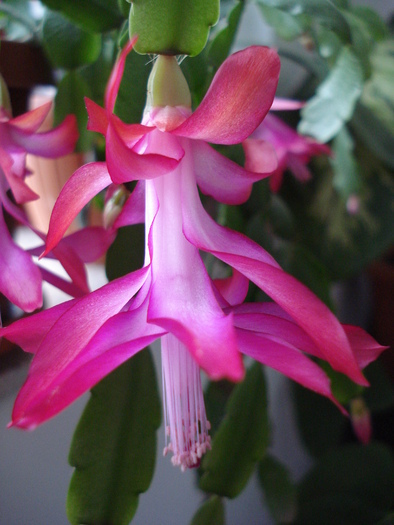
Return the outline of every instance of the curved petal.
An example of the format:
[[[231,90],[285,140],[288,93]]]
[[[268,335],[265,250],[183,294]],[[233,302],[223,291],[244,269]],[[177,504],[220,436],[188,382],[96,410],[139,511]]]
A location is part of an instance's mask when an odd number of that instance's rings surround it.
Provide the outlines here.
[[[106,142],[106,161],[111,178],[114,183],[119,184],[135,180],[155,178],[174,170],[178,164],[179,160],[158,154],[139,154],[128,148],[119,135],[113,125],[109,123],[107,131]]]
[[[105,96],[105,105],[106,109],[109,113],[113,113],[114,108],[119,88],[122,78],[124,70],[126,58],[131,51],[138,37],[133,37],[127,44],[122,51],[120,55],[115,64],[106,87]]]
[[[17,203],[22,204],[39,198],[37,194],[31,190],[24,180],[25,176],[25,171],[26,153],[21,153],[10,155],[4,149],[0,147],[0,166],[6,178],[12,193]]]
[[[114,223],[114,229],[117,229],[123,226],[138,224],[143,224],[145,221],[145,186],[144,181],[139,181],[132,193],[131,193],[123,207],[121,212]]]
[[[330,399],[342,412],[346,414],[344,409],[332,395],[329,378],[319,366],[304,355],[296,348],[279,340],[269,337],[265,337],[252,332],[241,330],[237,330],[238,338],[241,352],[266,365],[278,371],[307,388]]]
[[[9,125],[23,131],[31,133],[35,133],[40,127],[49,113],[52,107],[52,101],[44,104],[33,110],[23,113],[23,114],[13,118],[9,121]]]
[[[33,315],[23,317],[6,327],[0,328],[0,337],[3,337],[21,347],[25,352],[32,353],[36,353],[47,333],[58,319],[70,308],[75,304],[78,299],[72,299],[48,309],[40,311]]]
[[[390,347],[380,345],[377,341],[361,328],[349,325],[343,325],[344,329],[357,360],[360,368],[363,368],[373,361],[385,350]]]
[[[221,298],[227,302],[226,306],[231,305],[236,305],[242,303],[245,299],[247,295],[249,286],[249,280],[244,276],[240,273],[234,270],[232,276],[227,278],[221,279],[216,279],[212,282],[220,294],[219,301],[222,302]]]
[[[46,242],[46,248],[42,256],[44,256],[49,252],[57,245],[72,222],[85,205],[96,195],[111,183],[111,179],[107,170],[105,163],[95,162],[83,166],[77,170],[65,184],[54,206],[51,217]]]
[[[100,133],[105,136],[106,134],[108,123],[108,118],[106,110],[87,97],[84,98],[86,108],[88,115],[88,121],[87,128],[88,130]]]
[[[263,178],[275,169],[276,169],[277,163],[275,151],[268,145],[264,159],[264,172],[256,173],[250,172],[255,170],[248,171],[229,159],[217,152],[207,144],[201,141],[194,141],[192,145],[195,175],[198,184],[202,192],[215,198],[217,201],[232,205],[244,203],[250,195],[253,183]]]
[[[55,257],[61,264],[75,285],[84,293],[89,293],[89,288],[85,266],[82,261],[71,246],[61,242],[57,246],[53,248],[53,253]]]
[[[152,284],[148,316],[148,321],[157,324],[175,335],[181,342],[185,344],[197,362],[207,373],[213,379],[227,378],[234,381],[242,379],[244,372],[241,357],[238,351],[236,339],[231,317],[224,314],[215,298],[210,280],[197,249],[188,242],[183,235],[180,201],[180,189],[186,170],[192,169],[191,159],[186,157],[176,171],[164,177],[146,182],[147,201],[152,191],[159,201],[159,208],[151,229],[150,249],[152,254]]]
[[[117,232],[114,229],[108,230],[101,227],[86,227],[67,236],[62,239],[62,244],[70,247],[84,263],[90,263],[95,261],[104,255],[114,240]]]
[[[307,288],[293,277],[282,270],[276,262],[259,246],[245,237],[233,231],[228,230],[215,223],[203,209],[196,190],[189,185],[184,187],[182,198],[183,210],[183,224],[185,235],[197,248],[211,253],[243,274],[252,281],[284,309],[312,339],[319,348],[325,358],[335,370],[345,373],[354,381],[363,385],[368,385],[358,366],[344,331],[339,322],[330,310]]]
[[[281,111],[296,110],[300,109],[305,106],[306,102],[289,99],[279,97],[275,97],[272,105],[270,109],[270,111]]]
[[[206,95],[199,106],[193,114],[171,133],[182,136],[220,144],[233,144],[242,142],[252,133],[264,118],[272,104],[279,77],[280,61],[276,51],[265,47],[257,46],[253,46],[229,56],[219,68]]]
[[[82,358],[85,347],[100,328],[107,320],[117,314],[139,289],[142,285],[149,271],[149,266],[136,272],[111,282],[103,287],[76,301],[60,316],[47,333],[35,355],[30,368],[28,377],[18,396],[13,413],[13,424],[25,428],[34,428],[36,425],[54,415],[81,394],[91,385],[85,371],[67,384],[68,388],[64,391],[59,387],[63,381],[74,371]],[[107,373],[108,369],[102,362],[91,370],[91,379],[98,381]],[[108,361],[113,362],[110,355]]]
[[[10,134],[14,142],[25,149],[29,153],[47,158],[53,158],[62,156],[72,152],[78,139],[78,133],[75,115],[68,115],[60,125],[50,131],[32,134],[16,128],[12,129]]]
[[[264,174],[271,173],[278,168],[278,163],[277,154],[272,144],[264,140],[248,138],[247,140],[242,143],[245,155],[245,168],[252,172]],[[275,163],[272,163],[272,169],[267,171],[267,156],[275,158]]]
[[[29,254],[16,245],[13,240],[4,221],[2,209],[0,209],[0,292],[4,294],[11,302],[26,312],[30,312],[42,306],[42,281],[40,272],[32,260]]]
[[[146,309],[141,308],[135,311],[120,313],[109,319],[96,334],[87,346],[65,367],[57,371],[57,375],[49,386],[27,405],[25,401],[23,389],[16,400],[13,412],[12,425],[30,429],[52,417],[69,405],[78,397],[91,388],[104,377],[128,359],[147,346],[164,333],[160,328],[146,324]]]

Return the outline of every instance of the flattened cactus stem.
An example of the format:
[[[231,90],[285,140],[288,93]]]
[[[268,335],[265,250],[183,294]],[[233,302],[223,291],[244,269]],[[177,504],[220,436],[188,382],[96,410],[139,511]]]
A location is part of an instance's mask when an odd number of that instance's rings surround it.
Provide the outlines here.
[[[0,107],[4,108],[9,114],[10,115],[12,114],[12,110],[11,105],[10,98],[7,86],[2,76],[0,74]]]

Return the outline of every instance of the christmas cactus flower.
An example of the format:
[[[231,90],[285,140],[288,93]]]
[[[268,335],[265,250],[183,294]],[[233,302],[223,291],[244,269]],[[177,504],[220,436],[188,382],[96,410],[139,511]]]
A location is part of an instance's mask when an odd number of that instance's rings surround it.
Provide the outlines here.
[[[64,239],[50,256],[59,260],[71,278],[71,282],[61,279],[33,262],[32,255],[39,255],[43,250],[38,247],[29,253],[20,248],[13,240],[4,219],[3,209],[16,221],[33,230],[45,243],[45,235],[31,227],[25,214],[15,203],[22,204],[37,199],[37,195],[30,189],[25,180],[29,173],[26,167],[26,157],[27,153],[49,158],[55,158],[71,153],[74,149],[78,136],[75,116],[70,115],[56,128],[46,132],[37,132],[51,109],[51,102],[14,118],[10,114],[9,104],[0,107],[0,291],[13,303],[26,312],[30,312],[42,306],[42,282],[43,278],[73,296],[82,295],[89,291],[83,262],[90,262],[99,256],[108,246],[110,241],[110,232],[99,229],[77,233]],[[8,101],[6,88],[3,80],[1,92],[3,100]]]
[[[279,118],[270,112],[261,124],[243,144],[245,155],[245,168],[258,172],[264,168],[264,157],[268,145],[272,146],[277,154],[278,166],[269,179],[270,188],[274,193],[280,189],[283,179],[283,174],[287,168],[300,182],[307,182],[311,177],[311,173],[307,165],[314,156],[330,154],[330,148],[314,139],[299,134]],[[294,101],[276,98],[270,110],[290,110],[299,109],[304,104]]]
[[[247,199],[253,182],[264,176],[246,170],[217,153],[208,143],[231,144],[244,141],[261,122],[272,104],[279,73],[279,60],[276,52],[264,47],[252,47],[230,56],[219,69],[204,99],[193,114],[190,108],[190,96],[186,82],[174,57],[160,56],[154,65],[148,85],[148,99],[142,124],[128,125],[112,114],[130,42],[116,64],[107,88],[105,110],[88,100],[89,126],[106,137],[107,163],[93,163],[80,168],[66,184],[55,205],[47,238],[47,251],[54,248],[79,210],[97,193],[112,183],[139,181],[114,223],[115,227],[142,222],[146,224],[146,253],[144,267],[113,281],[84,297],[75,299],[21,320],[1,330],[1,334],[34,355],[28,377],[15,402],[11,425],[31,429],[58,413],[115,368],[156,339],[161,338],[164,400],[167,440],[165,451],[173,453],[172,462],[184,469],[198,465],[202,455],[210,445],[200,377],[201,368],[213,379],[225,378],[239,382],[244,376],[242,353],[282,372],[307,387],[335,401],[327,376],[309,356],[323,359],[358,383],[367,385],[361,369],[384,349],[358,328],[342,326],[326,306],[310,291],[282,269],[266,251],[243,235],[218,225],[203,208],[197,188],[224,203],[239,204]],[[233,270],[229,277],[213,281],[201,258],[201,250],[213,254]],[[250,279],[274,301],[261,304],[243,305]],[[274,155],[267,150],[266,172],[276,168]]]

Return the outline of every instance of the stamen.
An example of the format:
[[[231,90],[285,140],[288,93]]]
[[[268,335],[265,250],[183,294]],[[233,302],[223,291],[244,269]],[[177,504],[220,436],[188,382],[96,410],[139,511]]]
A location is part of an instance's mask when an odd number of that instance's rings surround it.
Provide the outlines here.
[[[170,452],[174,455],[170,458],[174,466],[179,466],[183,472],[188,468],[194,468],[199,466],[201,458],[206,451],[211,448],[211,440],[208,434],[210,425],[206,417],[199,367],[185,346],[171,333],[161,338],[162,352],[163,397],[164,409],[166,442],[163,452],[163,456]]]

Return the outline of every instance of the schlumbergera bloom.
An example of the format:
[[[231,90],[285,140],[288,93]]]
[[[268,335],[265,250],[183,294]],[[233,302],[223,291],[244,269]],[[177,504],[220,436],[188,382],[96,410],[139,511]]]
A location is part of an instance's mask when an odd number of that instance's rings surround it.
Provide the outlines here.
[[[281,187],[285,170],[289,169],[300,182],[307,182],[311,177],[311,173],[307,165],[314,156],[330,155],[330,148],[326,145],[319,142],[313,138],[301,135],[280,119],[270,112],[259,126],[243,144],[245,155],[245,167],[252,171],[258,172],[265,169],[264,164],[264,158],[266,154],[267,145],[273,146],[278,160],[278,166],[269,178],[270,189],[276,193]],[[289,110],[300,109],[304,104],[296,101],[281,99],[274,100],[271,110]]]
[[[106,163],[91,163],[79,169],[65,186],[54,207],[47,239],[47,251],[56,245],[79,210],[97,193],[112,183],[139,181],[115,221],[115,227],[146,221],[146,253],[144,267],[111,282],[85,297],[72,300],[19,321],[3,329],[0,333],[34,355],[28,377],[15,402],[11,425],[31,429],[58,413],[115,368],[156,339],[161,338],[163,379],[167,440],[165,452],[173,452],[172,462],[184,469],[198,465],[201,456],[210,445],[200,377],[201,368],[213,379],[242,380],[244,373],[242,354],[250,356],[338,403],[331,393],[329,378],[309,355],[323,359],[358,383],[368,384],[360,370],[384,349],[362,330],[341,325],[327,307],[299,282],[284,272],[270,255],[247,237],[218,225],[203,208],[197,188],[224,203],[237,204],[247,200],[253,182],[263,176],[247,171],[221,155],[206,143],[234,144],[242,142],[260,123],[271,106],[279,75],[279,60],[276,52],[264,47],[250,47],[231,56],[221,65],[201,105],[192,114],[187,84],[174,57],[160,56],[153,67],[148,86],[148,97],[142,124],[124,124],[113,112],[127,53],[132,49],[132,41],[120,55],[107,86],[104,110],[88,99],[89,128],[106,136]],[[232,268],[232,275],[213,281],[206,269],[199,251],[211,253]],[[260,304],[243,304],[250,279],[274,300]],[[276,167],[274,154],[267,152],[267,173]]]
[[[2,78],[0,77],[1,88],[0,123],[0,293],[4,294],[10,301],[25,311],[30,312],[42,306],[42,279],[46,280],[72,296],[80,296],[89,291],[83,262],[93,261],[105,250],[113,239],[110,231],[105,232],[102,228],[82,230],[64,239],[50,256],[58,259],[71,278],[71,282],[61,278],[34,263],[32,256],[42,253],[43,246],[25,251],[14,242],[4,220],[3,209],[19,223],[29,227],[45,243],[45,235],[32,227],[23,211],[14,203],[21,204],[37,199],[37,195],[30,189],[25,180],[29,173],[26,167],[26,157],[27,153],[49,158],[56,158],[73,152],[78,136],[75,116],[70,115],[55,129],[45,132],[37,132],[51,109],[51,102],[12,119],[7,89]]]

